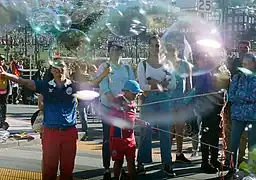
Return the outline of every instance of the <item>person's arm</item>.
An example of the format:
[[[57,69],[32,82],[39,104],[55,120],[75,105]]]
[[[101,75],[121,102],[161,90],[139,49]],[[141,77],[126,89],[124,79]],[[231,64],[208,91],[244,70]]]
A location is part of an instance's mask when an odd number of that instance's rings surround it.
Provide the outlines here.
[[[39,110],[43,110],[43,97],[40,93],[38,96],[38,106]]]
[[[188,63],[186,68],[188,73],[188,77],[186,79],[186,88],[185,92],[190,92],[191,91],[193,87],[193,85],[192,81],[193,83],[192,78],[192,69]]]
[[[112,72],[111,67],[106,67],[103,73],[102,73],[95,79],[90,81],[90,84],[93,86],[97,86],[102,82],[105,77],[107,77],[110,72]]]
[[[243,101],[240,97],[238,97],[236,92],[238,91],[238,87],[239,79],[241,78],[240,75],[235,75],[232,79],[230,84],[229,93],[229,101],[232,103],[244,103],[244,99]]]
[[[107,76],[100,82],[99,86],[100,90],[100,94],[104,95],[102,96],[107,96],[105,97],[109,100],[107,101],[113,102],[114,97],[111,91],[110,86],[109,77]]]
[[[172,91],[170,90],[175,90],[177,86],[176,77],[174,72],[171,72],[168,76],[166,82],[167,83],[162,86],[166,87],[168,90]],[[164,81],[163,83],[165,83]]]
[[[96,77],[97,77],[101,76],[104,71],[105,68],[108,67],[107,63],[101,63],[98,69],[97,68]]]
[[[15,75],[8,73],[4,71],[3,71],[2,67],[0,71],[1,76],[5,77],[7,79],[14,82],[25,86],[31,90],[34,91],[36,91],[36,88],[35,81],[27,79],[24,79]]]

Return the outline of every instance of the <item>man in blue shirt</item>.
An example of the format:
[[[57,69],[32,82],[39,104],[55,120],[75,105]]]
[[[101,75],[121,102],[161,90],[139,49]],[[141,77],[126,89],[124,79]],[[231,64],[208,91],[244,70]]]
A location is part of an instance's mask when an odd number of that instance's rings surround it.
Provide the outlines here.
[[[23,85],[43,95],[44,99],[44,114],[42,142],[43,158],[42,162],[43,164],[43,180],[54,179],[57,177],[58,165],[60,162],[60,179],[72,179],[72,172],[73,172],[77,146],[76,146],[78,135],[76,127],[76,110],[77,102],[76,98],[72,96],[75,91],[75,84],[70,80],[66,77],[67,71],[66,66],[63,60],[58,59],[50,64],[52,65],[51,72],[53,76],[53,79],[49,81],[35,81],[21,78],[9,73],[5,72],[1,66],[0,69],[0,76],[8,79],[12,81]]]
[[[102,151],[103,159],[103,165],[105,169],[104,178],[104,180],[111,179],[111,174],[109,169],[110,165],[110,157],[109,140],[110,126],[111,122],[107,123],[107,119],[104,119],[105,115],[110,113],[109,112],[111,111],[111,107],[113,103],[113,99],[119,94],[122,93],[122,89],[124,85],[124,83],[128,80],[134,80],[134,75],[133,71],[130,66],[121,64],[120,62],[123,46],[120,45],[115,42],[110,42],[108,45],[108,50],[110,58],[110,62],[102,63],[99,67],[97,74],[98,77],[103,71],[103,69],[109,66],[111,67],[112,71],[108,76],[103,79],[99,85],[101,97],[100,96],[101,105],[101,109],[103,124],[103,147]]]

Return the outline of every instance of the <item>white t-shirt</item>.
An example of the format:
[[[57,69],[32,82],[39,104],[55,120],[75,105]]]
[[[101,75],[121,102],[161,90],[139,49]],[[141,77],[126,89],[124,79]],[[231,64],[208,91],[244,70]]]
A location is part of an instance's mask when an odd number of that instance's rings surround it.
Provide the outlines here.
[[[169,85],[167,86],[168,90],[174,90],[176,87],[176,80],[175,76],[173,72],[173,68],[171,65],[171,64],[164,66],[159,67],[161,68],[153,68],[146,60],[146,73],[143,62],[142,60],[138,65],[138,71],[137,69],[138,79],[139,83],[141,88],[145,91],[149,91],[151,90],[151,86],[148,83],[147,78],[151,78],[159,81],[163,81],[164,79],[168,79],[169,81]],[[168,75],[167,73],[168,71]]]

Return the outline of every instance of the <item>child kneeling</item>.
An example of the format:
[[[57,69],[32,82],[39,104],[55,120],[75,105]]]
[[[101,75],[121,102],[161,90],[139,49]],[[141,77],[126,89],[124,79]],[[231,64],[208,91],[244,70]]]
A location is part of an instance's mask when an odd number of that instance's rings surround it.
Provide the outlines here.
[[[120,180],[121,169],[122,169],[124,158],[125,155],[127,162],[128,174],[130,180],[134,180],[136,178],[135,165],[135,161],[136,145],[134,131],[133,129],[136,118],[135,104],[134,101],[138,95],[138,94],[142,92],[138,83],[134,80],[130,80],[125,83],[123,90],[123,94],[118,96],[113,99],[115,106],[111,112],[110,117],[111,122],[112,126],[110,130],[110,148],[112,159],[114,162],[114,179]],[[119,122],[118,125],[115,123]]]

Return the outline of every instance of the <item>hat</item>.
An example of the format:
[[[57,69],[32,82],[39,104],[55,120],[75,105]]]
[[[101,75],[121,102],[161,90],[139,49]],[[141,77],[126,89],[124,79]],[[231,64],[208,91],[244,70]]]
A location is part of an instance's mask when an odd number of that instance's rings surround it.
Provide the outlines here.
[[[116,47],[120,47],[118,48],[123,49],[123,46],[117,42],[115,41],[109,41],[108,44],[108,53],[110,50],[110,48],[115,46]]]
[[[1,54],[0,53],[0,58],[1,60],[5,60],[5,56]]]
[[[54,58],[54,59],[49,61],[49,63],[52,67],[57,68],[62,68],[66,66],[66,63],[60,58]]]
[[[144,92],[143,91],[140,87],[140,86],[138,82],[134,80],[129,80],[125,82],[123,90],[126,90],[131,92],[135,94],[140,93]]]

